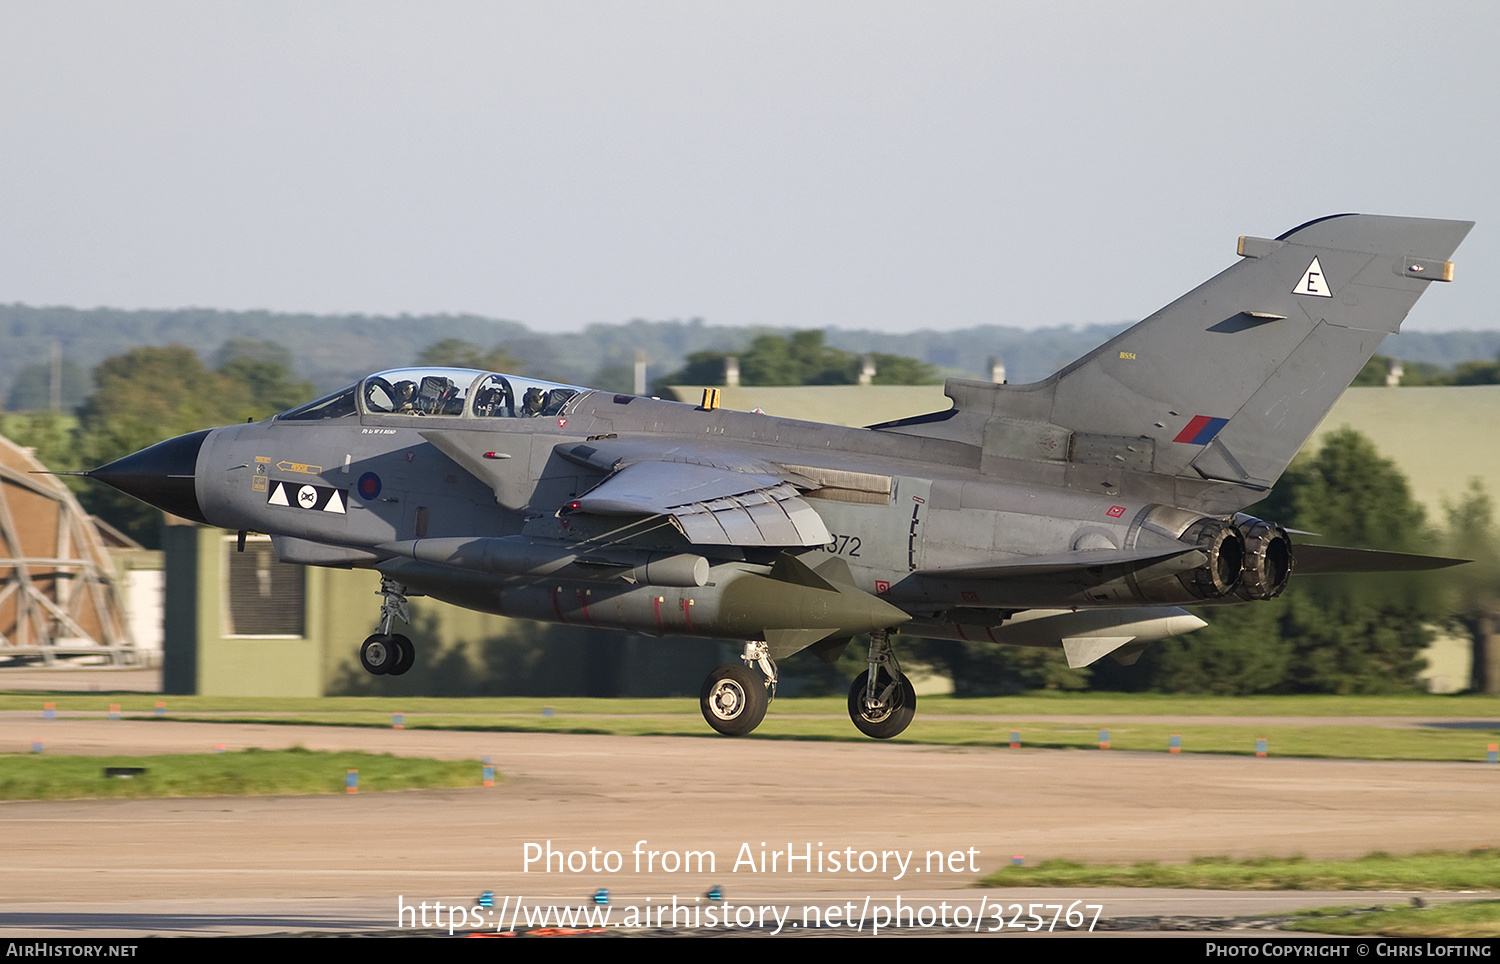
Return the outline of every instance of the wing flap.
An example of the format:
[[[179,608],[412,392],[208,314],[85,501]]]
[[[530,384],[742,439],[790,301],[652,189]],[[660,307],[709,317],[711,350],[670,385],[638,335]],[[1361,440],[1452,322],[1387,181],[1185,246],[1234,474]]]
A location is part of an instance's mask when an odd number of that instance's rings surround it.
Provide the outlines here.
[[[577,500],[577,510],[600,514],[665,514],[673,508],[747,494],[781,485],[782,479],[778,476],[756,472],[744,472],[699,464],[676,462],[641,461],[626,465]]]
[[[628,464],[576,500],[573,511],[606,515],[667,515],[691,543],[702,545],[764,546],[806,546],[827,544],[832,538],[818,513],[802,499],[799,490],[776,475],[693,463],[642,461]]]
[[[769,489],[702,503],[665,507],[660,513],[670,517],[688,539],[693,544],[751,546],[801,546],[824,545],[832,538],[821,518],[801,497],[792,485],[780,485]]]

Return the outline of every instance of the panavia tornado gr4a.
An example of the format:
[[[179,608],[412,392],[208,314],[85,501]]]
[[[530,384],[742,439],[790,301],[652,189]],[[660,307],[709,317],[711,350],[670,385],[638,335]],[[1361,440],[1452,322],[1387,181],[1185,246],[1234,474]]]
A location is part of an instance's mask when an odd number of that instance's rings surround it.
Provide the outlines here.
[[[865,735],[888,739],[912,721],[917,699],[891,645],[894,633],[1062,648],[1074,667],[1108,656],[1130,663],[1149,642],[1203,626],[1179,605],[1272,599],[1297,573],[1421,568],[1453,561],[1293,544],[1284,527],[1240,512],[1263,497],[1345,388],[1432,282],[1452,280],[1450,256],[1473,225],[1469,222],[1341,214],[1309,222],[1274,239],[1240,238],[1239,262],[1044,381],[1019,386],[949,379],[950,409],[857,429],[599,391],[498,373],[428,367],[385,372],[265,421],[203,431],[169,440],[85,474],[177,515],[232,530],[268,533],[285,562],[374,569],[382,575],[383,630],[363,641],[360,660],[371,674],[403,674],[415,661],[413,643],[391,630],[420,593],[473,609],[533,620],[746,641],[742,664],[715,669],[700,692],[705,720],[722,734],[746,734],[759,724],[776,689],[777,660],[807,648],[831,660],[858,634],[869,634],[868,667],[849,691],[850,718]]]

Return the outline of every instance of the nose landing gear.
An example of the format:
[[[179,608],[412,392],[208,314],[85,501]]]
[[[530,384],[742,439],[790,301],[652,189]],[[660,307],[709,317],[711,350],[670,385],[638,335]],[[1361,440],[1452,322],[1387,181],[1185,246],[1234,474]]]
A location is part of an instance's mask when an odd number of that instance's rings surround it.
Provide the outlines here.
[[[396,617],[409,624],[410,619],[405,586],[387,576],[383,576],[379,593],[382,597],[381,615],[383,632],[368,636],[360,648],[360,663],[369,674],[398,676],[407,672],[415,663],[415,646],[407,636],[389,632]]]

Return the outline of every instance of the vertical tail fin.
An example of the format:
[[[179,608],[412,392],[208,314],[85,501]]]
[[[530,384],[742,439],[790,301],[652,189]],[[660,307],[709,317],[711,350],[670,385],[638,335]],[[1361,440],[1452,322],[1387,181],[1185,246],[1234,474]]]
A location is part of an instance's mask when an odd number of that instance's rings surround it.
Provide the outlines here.
[[[1452,279],[1451,255],[1473,225],[1466,222],[1340,214],[1304,224],[1273,240],[1241,238],[1242,261],[1058,373],[1051,421],[1079,431],[1148,436],[1156,442],[1153,472],[1270,486],[1274,482],[1388,333],[1394,332],[1431,281]]]
[[[1108,466],[1191,480],[1238,483],[1258,490],[1271,486],[1388,333],[1395,332],[1430,282],[1452,280],[1451,255],[1473,226],[1472,222],[1348,214],[1311,221],[1275,239],[1240,238],[1242,260],[1041,383],[1006,387],[951,379],[948,388],[961,424],[982,419],[984,458],[1015,458]],[[912,426],[902,431],[937,434],[959,429]]]

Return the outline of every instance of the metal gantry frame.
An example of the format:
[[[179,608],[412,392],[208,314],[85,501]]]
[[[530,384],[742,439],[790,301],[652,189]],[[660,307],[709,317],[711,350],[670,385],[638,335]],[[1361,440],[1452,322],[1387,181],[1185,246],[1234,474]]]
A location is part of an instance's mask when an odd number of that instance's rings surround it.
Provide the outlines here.
[[[114,665],[139,662],[111,562],[93,522],[70,491],[57,477],[37,473],[46,470],[28,451],[0,437],[0,658],[33,656],[50,665],[63,656],[105,656]]]

